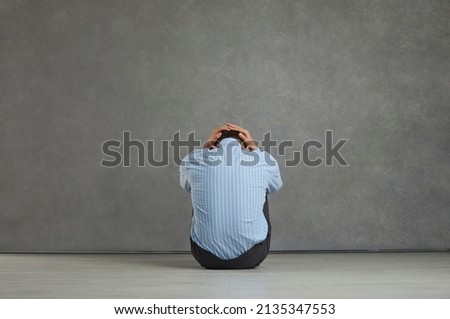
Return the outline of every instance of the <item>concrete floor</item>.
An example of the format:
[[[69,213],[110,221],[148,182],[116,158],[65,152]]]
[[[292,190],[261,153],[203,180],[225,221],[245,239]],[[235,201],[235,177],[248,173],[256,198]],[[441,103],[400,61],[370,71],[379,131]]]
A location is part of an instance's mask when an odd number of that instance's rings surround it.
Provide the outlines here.
[[[206,270],[200,267],[189,254],[12,254],[6,253],[0,254],[0,298],[296,298],[450,298],[450,252],[408,252],[406,253],[317,253],[295,254],[270,254],[260,267],[250,270]]]

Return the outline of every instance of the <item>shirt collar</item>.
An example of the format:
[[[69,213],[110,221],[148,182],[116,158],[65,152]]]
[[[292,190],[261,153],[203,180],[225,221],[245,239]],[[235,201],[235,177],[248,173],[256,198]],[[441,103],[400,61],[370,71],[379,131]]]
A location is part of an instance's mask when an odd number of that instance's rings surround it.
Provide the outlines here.
[[[220,146],[224,146],[230,144],[232,144],[234,146],[240,146],[240,145],[239,141],[234,138],[228,137],[230,138],[225,138],[219,142]]]

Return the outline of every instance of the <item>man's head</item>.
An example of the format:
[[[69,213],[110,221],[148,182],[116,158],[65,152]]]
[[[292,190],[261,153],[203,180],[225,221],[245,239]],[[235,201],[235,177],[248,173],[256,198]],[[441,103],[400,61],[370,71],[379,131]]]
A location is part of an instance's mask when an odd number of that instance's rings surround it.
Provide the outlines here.
[[[228,123],[214,129],[213,130],[210,135],[207,142],[204,143],[203,147],[211,149],[212,148],[217,147],[221,140],[228,138],[234,138],[240,143],[242,147],[248,150],[257,150],[257,144],[253,140],[248,130],[234,124]]]
[[[228,131],[221,131],[221,135],[218,139],[217,142],[219,142],[224,139],[227,138],[233,138],[237,140],[238,140],[238,142],[242,144],[244,141],[239,137],[239,133],[238,131],[230,130]]]

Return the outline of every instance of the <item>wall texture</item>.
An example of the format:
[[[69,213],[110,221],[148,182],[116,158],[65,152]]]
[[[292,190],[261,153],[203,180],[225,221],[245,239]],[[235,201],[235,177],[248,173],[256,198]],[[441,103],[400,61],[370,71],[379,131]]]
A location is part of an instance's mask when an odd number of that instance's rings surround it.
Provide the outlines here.
[[[450,1],[240,1],[109,1],[38,1],[0,0],[0,184],[0,251],[185,251],[189,249],[190,198],[178,185],[178,169],[171,149],[170,164],[164,167],[137,167],[137,148],[132,149],[131,167],[100,167],[101,159],[111,159],[101,152],[102,143],[111,139],[122,140],[122,131],[130,131],[132,139],[154,140],[157,147],[179,130],[182,139],[193,130],[198,139],[205,140],[213,127],[226,122],[233,122],[248,128],[257,141],[269,130],[276,141],[292,140],[295,145],[282,154],[271,152],[279,161],[284,182],[284,189],[270,197],[274,250],[411,249],[450,249],[450,44]],[[308,167],[302,164],[287,168],[286,163],[305,142],[312,139],[324,142],[326,130],[332,130],[334,140],[349,139],[340,152],[349,165]],[[325,156],[322,149],[310,154],[311,158]]]

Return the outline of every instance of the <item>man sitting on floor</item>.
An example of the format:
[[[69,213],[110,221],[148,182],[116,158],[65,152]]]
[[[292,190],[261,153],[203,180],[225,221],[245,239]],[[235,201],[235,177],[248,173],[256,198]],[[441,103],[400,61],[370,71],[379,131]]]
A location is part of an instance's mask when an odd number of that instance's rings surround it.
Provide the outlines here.
[[[213,130],[203,149],[196,149],[185,157],[180,166],[180,185],[191,194],[193,210],[191,229],[191,251],[194,257],[203,267],[212,269],[251,268],[258,266],[266,257],[270,248],[271,228],[268,208],[267,195],[277,191],[283,186],[278,165],[274,158],[267,152],[259,150],[248,131],[236,125],[229,123]]]

